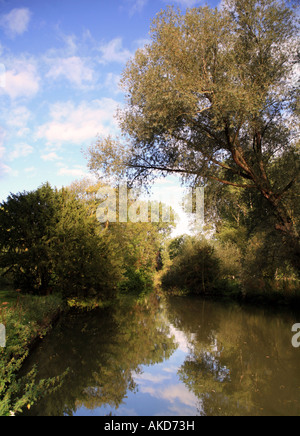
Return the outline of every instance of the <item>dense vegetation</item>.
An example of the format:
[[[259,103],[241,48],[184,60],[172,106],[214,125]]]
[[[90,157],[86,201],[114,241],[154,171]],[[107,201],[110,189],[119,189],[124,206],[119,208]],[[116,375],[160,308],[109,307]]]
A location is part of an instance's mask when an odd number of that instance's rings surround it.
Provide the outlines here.
[[[39,295],[45,295],[57,289],[67,295],[84,295],[93,288],[102,298],[109,298],[118,276],[114,263],[114,255],[105,238],[99,234],[96,218],[89,216],[83,204],[79,201],[67,190],[56,191],[47,184],[33,192],[25,193],[10,196],[6,202],[1,205],[0,212],[1,249],[0,260],[0,266],[4,271],[4,275],[11,277],[16,288]]]
[[[0,292],[0,323],[6,326],[6,348],[0,348],[0,416],[11,416],[21,412],[26,408],[30,408],[37,400],[58,388],[63,379],[64,373],[59,377],[37,381],[37,369],[33,368],[29,373],[19,376],[19,372],[30,351],[33,344],[38,338],[42,338],[51,328],[54,318],[58,316],[63,309],[62,298],[58,295],[54,295],[46,297],[23,295],[10,289]]]
[[[151,29],[152,41],[143,49],[138,51],[125,70],[122,81],[128,99],[126,108],[118,114],[124,141],[101,137],[88,151],[90,169],[95,172],[146,185],[158,176],[173,173],[182,175],[183,181],[194,187],[204,186],[206,199],[206,234],[169,240],[172,224],[145,222],[98,222],[96,210],[101,202],[96,193],[103,184],[93,184],[86,180],[77,182],[68,188],[57,190],[46,184],[34,191],[11,195],[0,207],[0,271],[10,289],[18,290],[21,299],[8,304],[7,316],[2,306],[0,320],[7,324],[13,344],[18,336],[17,344],[1,351],[0,414],[9,414],[31,405],[43,385],[35,385],[35,373],[29,374],[30,382],[24,384],[16,378],[16,374],[28,352],[32,337],[40,336],[42,327],[66,301],[74,305],[93,299],[95,306],[111,305],[121,294],[142,294],[152,289],[158,270],[164,288],[205,295],[274,296],[281,301],[299,296],[300,245],[299,240],[299,88],[295,78],[299,52],[297,48],[298,22],[292,8],[283,0],[226,0],[218,10],[205,7],[191,9],[184,15],[170,8],[158,15]],[[36,322],[29,329],[28,322]]]
[[[203,234],[195,237],[185,236],[172,240],[169,244],[168,252],[171,262],[164,275],[163,280],[164,287],[197,294],[244,298],[254,301],[299,304],[300,292],[299,268],[295,267],[295,259],[294,252],[289,243],[277,232],[274,224],[275,218],[266,201],[256,194],[226,186],[219,185],[213,182],[208,184],[205,192],[206,198],[206,233],[211,236],[206,240]],[[289,203],[289,208],[295,215],[295,222],[299,228],[299,202],[293,200],[299,195],[295,192]]]
[[[122,82],[127,98],[127,105],[118,115],[124,139],[100,138],[89,150],[90,169],[97,174],[101,171],[114,175],[118,174],[143,184],[170,173],[181,175],[183,182],[195,187],[204,186],[206,195],[206,220],[210,225],[212,249],[205,244],[201,247],[198,242],[184,244],[182,251],[165,277],[166,285],[174,283],[200,293],[216,287],[218,273],[209,287],[211,265],[216,266],[216,249],[234,277],[238,278],[243,292],[260,292],[281,290],[286,294],[299,288],[300,255],[299,222],[299,87],[297,68],[299,61],[299,20],[290,2],[282,0],[225,0],[220,8],[201,7],[188,10],[185,15],[171,7],[160,13],[154,21],[151,30],[151,42],[136,53],[124,72]],[[206,267],[207,278],[202,278]]]
[[[4,276],[11,280],[15,288],[37,295],[47,295],[58,291],[66,297],[86,297],[93,295],[103,302],[114,300],[119,289],[140,287],[139,292],[146,290],[147,284],[151,286],[151,278],[156,269],[162,236],[168,231],[168,225],[147,223],[99,225],[96,216],[96,209],[100,202],[96,199],[97,187],[88,186],[84,188],[90,196],[83,198],[82,192],[85,182],[74,184],[69,189],[55,190],[47,184],[33,192],[12,195],[0,206],[0,229],[1,233],[0,244],[0,266]]]

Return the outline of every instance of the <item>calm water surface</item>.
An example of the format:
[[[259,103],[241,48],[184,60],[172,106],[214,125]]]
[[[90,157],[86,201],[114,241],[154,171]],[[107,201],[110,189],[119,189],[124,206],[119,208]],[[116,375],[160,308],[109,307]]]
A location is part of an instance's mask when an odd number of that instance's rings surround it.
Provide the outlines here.
[[[243,308],[235,304],[218,303],[195,298],[184,298],[174,297],[160,300],[155,296],[140,304],[125,304],[108,311],[95,311],[87,313],[71,313],[63,319],[31,356],[26,366],[37,365],[42,378],[57,376],[70,368],[63,385],[56,393],[47,397],[26,413],[35,416],[97,416],[102,415],[127,416],[264,415],[300,415],[300,349],[294,349],[291,344],[292,335],[291,330],[293,324],[300,321],[299,317],[290,313],[276,314],[267,309]]]

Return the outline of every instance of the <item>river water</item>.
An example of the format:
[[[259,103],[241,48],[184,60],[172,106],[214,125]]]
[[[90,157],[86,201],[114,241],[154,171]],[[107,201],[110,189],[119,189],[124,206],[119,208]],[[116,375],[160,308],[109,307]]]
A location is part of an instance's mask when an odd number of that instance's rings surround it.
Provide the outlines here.
[[[59,390],[43,399],[26,414],[37,416],[160,416],[195,416],[260,415],[277,416],[300,415],[300,350],[292,347],[292,326],[300,321],[300,317],[289,312],[274,313],[271,309],[261,309],[186,297],[159,298],[154,295],[140,303],[124,303],[112,309],[68,314],[32,354],[27,363],[28,370],[35,363],[42,378],[57,376],[69,369],[62,386]]]

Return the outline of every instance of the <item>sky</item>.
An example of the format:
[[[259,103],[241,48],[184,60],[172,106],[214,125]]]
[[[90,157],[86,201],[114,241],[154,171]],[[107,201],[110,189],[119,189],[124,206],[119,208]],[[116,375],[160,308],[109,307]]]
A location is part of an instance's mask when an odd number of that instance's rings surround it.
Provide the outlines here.
[[[88,175],[87,162],[82,151],[92,144],[98,135],[115,135],[119,132],[115,117],[116,109],[124,104],[124,96],[119,86],[120,77],[128,61],[138,48],[142,47],[148,42],[151,22],[159,12],[170,4],[174,4],[184,12],[186,8],[203,5],[204,0],[178,0],[169,2],[161,0],[0,0],[0,202],[6,200],[9,194],[33,190],[47,182],[59,188]],[[218,1],[208,0],[209,6],[216,6]],[[175,189],[180,185],[173,178]],[[170,179],[167,186],[170,191]]]

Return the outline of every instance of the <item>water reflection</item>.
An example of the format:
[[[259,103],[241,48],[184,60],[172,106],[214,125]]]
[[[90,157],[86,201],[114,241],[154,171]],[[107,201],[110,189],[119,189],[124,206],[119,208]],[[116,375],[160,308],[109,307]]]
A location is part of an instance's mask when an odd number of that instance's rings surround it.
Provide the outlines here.
[[[163,415],[171,416],[220,415],[300,415],[300,351],[291,347],[291,327],[298,319],[290,314],[273,314],[267,310],[247,309],[234,305],[226,305],[193,298],[172,298],[160,301],[153,295],[142,304],[124,304],[111,310],[69,315],[31,356],[28,365],[37,364],[42,378],[59,375],[69,368],[69,373],[62,388],[54,394],[46,398],[27,413],[31,415],[53,416],[68,415],[108,415],[129,416],[142,415],[146,416]]]
[[[160,308],[157,300],[153,295],[152,299],[144,304],[124,305],[109,311],[96,311],[88,313],[73,313],[68,316],[43,343],[28,361],[28,365],[37,364],[40,376],[44,378],[61,374],[69,367],[69,372],[62,388],[55,394],[45,399],[36,407],[32,408],[28,414],[50,416],[73,415],[82,409],[91,411],[105,405],[117,410],[128,395],[137,391],[137,385],[132,375],[141,373],[141,365],[153,365],[168,359],[177,347],[169,333],[169,328],[160,315]]]
[[[168,305],[172,323],[185,332],[189,345],[190,350],[178,373],[181,380],[195,395],[198,399],[199,403],[198,407],[202,415],[231,415],[299,415],[300,409],[300,353],[291,346],[291,335],[290,330],[294,317],[290,314],[282,315],[276,315],[269,311],[250,308],[243,309],[236,305],[225,305],[205,301],[197,302],[193,299],[186,299],[185,304],[179,299],[171,299]]]

